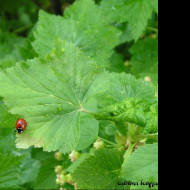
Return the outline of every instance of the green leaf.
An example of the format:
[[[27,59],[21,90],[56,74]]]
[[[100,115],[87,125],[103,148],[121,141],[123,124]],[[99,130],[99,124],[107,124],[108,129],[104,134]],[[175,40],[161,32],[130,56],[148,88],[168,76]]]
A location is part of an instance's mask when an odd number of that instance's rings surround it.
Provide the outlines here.
[[[128,22],[128,28],[130,35],[134,38],[132,39],[138,40],[138,39],[144,30],[147,25],[148,21],[151,17],[153,11],[157,11],[156,8],[156,1],[158,0],[112,0],[106,1],[108,0],[103,0],[101,4],[101,5],[102,14],[104,14],[107,20],[111,22],[117,22],[121,23],[124,22]]]
[[[123,160],[122,159],[121,152],[120,154],[117,150],[111,149],[101,149],[97,151],[96,151],[94,156],[90,157],[80,164],[80,166],[74,170],[74,172],[72,175],[78,186],[83,189],[112,189],[115,185],[117,182],[120,171],[121,165]]]
[[[58,189],[58,185],[56,183],[56,174],[54,170],[56,168],[54,168],[58,163],[54,158],[50,158],[43,161],[38,174],[37,180],[34,186],[34,189]]]
[[[113,104],[104,108],[100,110],[100,112],[96,114],[97,119],[102,120],[107,120],[114,121],[118,130],[123,132],[121,133],[125,135],[124,125],[126,122],[135,124],[144,128],[143,131],[144,134],[153,133],[157,133],[158,131],[158,103],[156,103],[152,104],[142,99],[130,98],[121,102]],[[122,128],[123,128],[124,131],[122,131]]]
[[[137,43],[136,42],[130,50],[132,57],[130,63],[132,66],[132,67],[131,71],[137,76],[146,75],[142,73],[158,74],[158,41],[157,39],[147,38],[143,40],[139,40]]]
[[[39,161],[31,158],[29,153],[28,155],[24,161],[23,162],[21,169],[21,175],[19,179],[20,184],[24,187],[28,188],[32,188],[34,185],[36,181],[38,174],[40,166],[41,166]]]
[[[111,73],[110,76],[110,86],[108,90],[100,96],[99,101],[100,99],[100,105],[104,107],[114,103],[120,102],[124,100],[132,97],[136,98],[140,98],[145,100],[151,103],[155,101],[155,97],[154,87],[149,83],[144,80],[138,79],[137,79],[133,76],[130,74],[120,73],[122,74],[115,73]]]
[[[75,169],[79,167],[81,163],[85,161],[90,155],[87,153],[83,153],[81,157],[77,160],[70,166],[69,167],[67,170],[68,172],[72,173],[76,170]]]
[[[146,117],[147,123],[146,121],[146,126],[143,130],[144,134],[146,134],[157,133],[158,131],[158,103],[155,104],[154,104],[150,107],[150,111],[148,113],[147,111]]]
[[[0,189],[20,189],[19,186],[19,184],[20,166],[22,158],[21,156],[16,156],[9,154],[0,154]]]
[[[109,25],[105,21],[104,16],[100,14],[100,10],[93,0],[78,0],[64,12],[65,16],[63,17],[53,15],[40,11],[39,16],[39,20],[34,35],[36,40],[33,42],[33,46],[36,52],[41,55],[46,55],[52,50],[54,38],[57,36],[74,44],[78,47],[85,52],[86,55],[90,56],[96,60],[97,64],[102,65],[106,65],[113,52],[113,48],[117,45],[120,34],[120,31],[113,27]]]
[[[158,13],[158,0],[151,0],[151,2],[150,2],[152,6],[153,7],[155,12]]]
[[[99,124],[97,120],[95,120],[92,116],[90,119],[90,116],[85,114],[85,115],[81,117],[80,136],[80,138],[78,144],[76,148],[78,150],[82,150],[86,148],[96,140],[98,136],[99,126]]]
[[[30,34],[28,38],[26,38],[20,37],[13,33],[3,32],[0,29],[0,70],[2,70],[10,67],[15,65],[17,61],[24,60],[35,57],[36,54],[35,53],[31,46],[31,40],[32,36]]]
[[[42,147],[46,151],[53,151],[57,150],[66,153],[76,148],[80,138],[80,134],[85,134],[82,131],[86,125],[86,131],[94,131],[94,135],[96,138],[97,132],[93,128],[98,128],[93,123],[97,125],[96,122],[92,122],[92,117],[86,113],[83,107],[88,99],[93,96],[106,90],[107,80],[107,73],[101,68],[96,65],[93,60],[87,57],[73,45],[69,43],[56,43],[57,49],[54,49],[52,53],[44,59],[38,58],[24,62],[17,63],[17,65],[9,69],[5,72],[0,72],[0,94],[5,97],[4,101],[8,107],[10,112],[14,114],[20,114],[28,123],[26,131],[21,134],[17,134],[17,147],[22,148],[28,148],[29,146]],[[86,139],[86,146],[93,140]],[[80,112],[84,112],[82,116]],[[81,119],[85,116],[85,120]],[[92,125],[88,125],[90,121]],[[90,138],[93,139],[91,133]]]
[[[137,181],[137,182],[141,181],[141,180],[146,182],[147,181],[151,182],[152,181],[157,182],[158,178],[158,144],[147,144],[141,147],[140,147],[129,157],[123,162],[125,163],[121,171],[121,176],[123,179],[127,179],[129,181]]]
[[[133,123],[140,126],[145,127],[146,125],[146,115],[144,114],[150,110],[150,106],[151,104],[141,99],[130,98],[123,101],[109,106],[102,109],[97,115],[97,117],[98,119],[109,120],[116,122],[126,122]]]
[[[0,13],[0,28],[4,31],[12,31],[16,33],[26,31],[31,28],[36,18],[37,7],[33,1],[18,0],[13,3],[12,4],[12,0],[8,0],[4,1],[0,1],[0,8],[1,6]]]
[[[7,128],[0,128],[0,152],[5,154],[9,154],[14,151],[16,151],[15,140],[15,129]]]
[[[18,118],[18,116],[14,115],[13,115],[9,113],[7,108],[3,102],[1,96],[0,99],[0,129],[5,128],[12,128],[12,130],[15,126],[16,121]]]
[[[15,65],[17,61],[21,60],[22,58],[19,51],[19,47],[21,46],[25,43],[25,39],[21,37],[19,37],[14,34],[7,33],[0,30],[0,70],[5,69],[7,68]]]
[[[118,53],[115,52],[110,59],[110,63],[108,67],[107,68],[109,71],[114,72],[120,72],[118,73],[124,72],[128,72],[129,70],[129,68],[125,66],[124,61],[124,59],[122,55]]]

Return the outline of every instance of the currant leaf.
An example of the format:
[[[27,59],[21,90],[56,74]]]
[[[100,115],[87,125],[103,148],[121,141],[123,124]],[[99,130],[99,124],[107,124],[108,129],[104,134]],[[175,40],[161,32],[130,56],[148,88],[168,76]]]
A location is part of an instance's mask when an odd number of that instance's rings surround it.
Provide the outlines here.
[[[20,188],[19,183],[19,176],[21,173],[20,167],[21,163],[21,160],[24,158],[21,156],[17,156],[10,154],[0,154],[0,189],[18,189]]]
[[[133,39],[138,40],[148,23],[148,21],[151,17],[153,11],[157,11],[157,0],[112,0],[106,1],[108,0],[103,0],[101,4],[101,8],[103,13],[108,21],[111,22],[117,22],[119,23],[128,22],[128,34],[130,34],[131,35]]]
[[[90,157],[86,159],[76,168],[72,174],[73,177],[79,187],[83,189],[112,189],[117,183],[118,177],[120,173],[120,170],[122,162],[123,161],[121,153],[116,150],[112,149],[100,149],[95,152],[95,155]]]
[[[147,144],[143,146],[138,148],[131,156],[124,161],[124,164],[121,171],[121,177],[128,180],[129,181],[141,181],[141,180],[146,182],[147,181],[152,181],[157,182],[158,180],[158,144],[154,143],[156,144]]]
[[[96,138],[98,129],[96,122],[92,122],[92,116],[86,113],[83,107],[88,99],[96,94],[103,92],[106,88],[107,84],[107,73],[101,68],[96,65],[94,61],[87,57],[73,45],[69,43],[59,43],[57,42],[55,46],[56,47],[50,55],[45,58],[38,58],[24,62],[17,63],[17,65],[0,73],[0,94],[4,97],[4,101],[8,107],[10,112],[14,114],[20,114],[28,123],[27,128],[22,135],[17,134],[17,147],[22,148],[27,148],[33,145],[36,147],[43,147],[45,151],[53,151],[58,150],[65,153],[69,152],[77,147],[81,135],[86,133],[80,130],[92,131],[94,138],[90,137],[92,140]],[[87,144],[94,141],[87,139],[86,140]],[[93,125],[88,125],[90,121]],[[85,120],[81,119],[85,116]],[[17,89],[14,91],[11,89]],[[62,48],[59,47],[61,44]]]
[[[39,19],[36,30],[34,31],[35,41],[33,42],[33,46],[36,52],[41,55],[46,55],[51,51],[53,47],[53,43],[55,36],[59,36],[60,38],[71,42],[84,51],[87,55],[92,57],[100,65],[107,65],[108,61],[111,56],[113,52],[113,48],[117,45],[120,34],[119,30],[105,22],[104,15],[101,15],[98,7],[93,0],[80,0],[75,2],[72,6],[65,10],[64,17],[59,16],[51,15],[41,10],[39,14]]]
[[[152,103],[156,101],[155,96],[155,90],[153,86],[149,83],[144,80],[138,79],[136,79],[133,75],[129,74],[121,73],[111,73],[109,76],[110,86],[109,84],[109,89],[104,93],[100,95],[99,96],[99,103],[101,107],[105,107],[115,103],[120,102],[126,99],[131,98],[140,98]]]
[[[103,108],[100,112],[96,114],[96,117],[100,120],[108,120],[113,121],[116,123],[125,123],[127,122],[132,123],[144,128],[142,132],[146,134],[151,133],[157,133],[158,131],[158,104],[156,103],[152,104],[142,99],[136,98],[131,98],[124,100],[121,102],[113,104],[109,106]]]
[[[132,68],[131,70],[137,77],[152,75],[158,75],[158,40],[150,38],[147,38],[143,40],[139,40],[138,42],[134,44],[130,50],[132,57],[130,61],[131,66],[132,64]],[[157,77],[153,77],[151,78],[155,78]]]

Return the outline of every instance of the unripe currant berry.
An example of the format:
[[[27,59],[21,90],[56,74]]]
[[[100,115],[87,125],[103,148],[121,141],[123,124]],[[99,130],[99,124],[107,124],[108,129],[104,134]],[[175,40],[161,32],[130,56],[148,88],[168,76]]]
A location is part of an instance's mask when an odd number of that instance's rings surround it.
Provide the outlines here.
[[[66,177],[64,173],[59,174],[57,176],[56,183],[62,185],[63,185],[67,182]]]
[[[56,160],[61,161],[62,159],[62,153],[60,152],[55,152],[55,155],[54,155],[56,159]]]
[[[148,82],[152,82],[151,78],[148,76],[147,76],[143,79]]]
[[[80,153],[74,150],[69,154],[69,157],[73,163],[75,161],[80,157]]]
[[[66,176],[67,182],[68,183],[72,185],[74,182],[73,178],[72,178],[71,174],[67,174]]]
[[[58,175],[59,174],[63,171],[63,167],[60,165],[56,166],[55,167],[55,171]]]
[[[93,146],[94,146],[95,149],[99,149],[104,147],[104,143],[101,139],[97,139]]]

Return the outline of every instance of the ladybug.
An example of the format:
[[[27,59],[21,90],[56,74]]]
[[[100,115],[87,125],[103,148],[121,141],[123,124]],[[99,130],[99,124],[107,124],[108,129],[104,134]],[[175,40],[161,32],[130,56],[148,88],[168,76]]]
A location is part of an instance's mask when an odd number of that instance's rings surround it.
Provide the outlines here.
[[[19,134],[20,134],[26,129],[27,123],[24,119],[18,119],[16,123],[16,129]]]

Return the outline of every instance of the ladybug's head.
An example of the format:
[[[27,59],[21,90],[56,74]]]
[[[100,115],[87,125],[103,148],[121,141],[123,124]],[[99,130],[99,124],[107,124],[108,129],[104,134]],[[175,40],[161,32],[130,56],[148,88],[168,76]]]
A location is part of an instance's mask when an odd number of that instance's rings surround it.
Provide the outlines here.
[[[20,127],[16,129],[19,134],[21,134],[23,131],[24,130]]]

